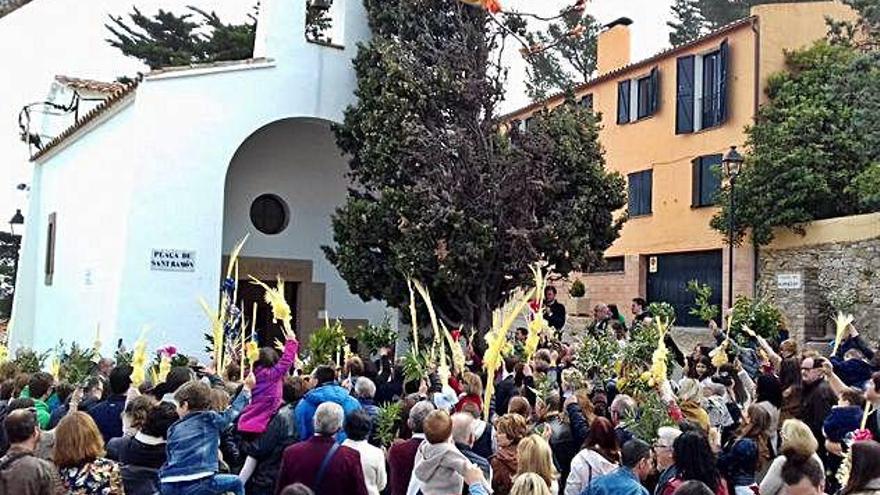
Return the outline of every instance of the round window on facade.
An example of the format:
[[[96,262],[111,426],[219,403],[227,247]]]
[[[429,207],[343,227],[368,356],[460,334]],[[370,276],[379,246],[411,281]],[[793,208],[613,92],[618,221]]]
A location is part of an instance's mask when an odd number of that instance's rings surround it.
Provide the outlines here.
[[[263,194],[256,198],[251,206],[250,213],[250,218],[253,225],[261,232],[268,235],[274,235],[280,233],[287,227],[289,220],[289,214],[287,205],[281,198],[273,194]]]

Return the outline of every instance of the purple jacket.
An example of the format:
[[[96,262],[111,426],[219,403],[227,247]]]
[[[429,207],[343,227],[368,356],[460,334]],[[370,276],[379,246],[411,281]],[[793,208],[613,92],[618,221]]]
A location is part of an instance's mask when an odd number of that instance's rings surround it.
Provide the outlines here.
[[[254,371],[256,383],[253,389],[251,403],[245,408],[240,417],[238,425],[239,431],[250,433],[261,433],[265,432],[272,417],[282,404],[282,388],[283,380],[295,360],[299,342],[295,340],[286,340],[284,351],[278,362],[272,368],[259,368]]]

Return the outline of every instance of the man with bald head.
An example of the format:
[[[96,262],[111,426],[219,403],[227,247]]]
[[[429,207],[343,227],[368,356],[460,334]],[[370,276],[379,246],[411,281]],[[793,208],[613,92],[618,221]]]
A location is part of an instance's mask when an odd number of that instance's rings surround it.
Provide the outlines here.
[[[457,449],[472,463],[481,469],[486,480],[492,480],[492,475],[491,466],[487,459],[479,455],[472,450],[473,445],[476,440],[474,430],[475,419],[471,414],[465,413],[457,413],[452,416],[453,429],[452,427],[452,438]]]
[[[40,438],[40,430],[35,410],[31,408],[14,410],[6,418],[3,425],[11,446],[6,454],[0,460],[0,493],[14,493],[22,495],[62,495],[65,491],[55,468],[51,463],[35,457],[34,453]]]

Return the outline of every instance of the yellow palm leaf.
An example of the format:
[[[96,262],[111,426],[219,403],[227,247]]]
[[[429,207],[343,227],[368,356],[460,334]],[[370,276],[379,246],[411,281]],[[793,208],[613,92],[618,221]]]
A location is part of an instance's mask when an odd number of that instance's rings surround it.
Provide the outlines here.
[[[167,354],[163,353],[160,360],[158,371],[158,381],[153,384],[163,382],[166,380],[167,376],[170,371],[171,367],[171,358]]]
[[[439,344],[439,363],[438,367],[447,370],[445,381],[441,375],[441,381],[444,385],[448,385],[448,368],[445,351],[442,346],[439,323],[431,298],[430,293],[426,287],[418,281],[413,281],[413,285],[426,305],[428,311],[429,317],[433,332],[433,337],[434,346],[432,349],[432,355]]]
[[[226,278],[230,278],[233,274],[233,270],[242,249],[249,236],[249,232],[237,243],[231,252],[228,262],[227,269]]]
[[[296,338],[291,326],[292,314],[291,309],[285,298],[284,281],[280,276],[277,278],[276,287],[272,288],[250,275],[250,277],[253,283],[263,288],[265,292],[264,298],[265,302],[271,306],[273,314],[273,321],[277,323],[280,322],[283,327],[285,338],[290,339]]]
[[[836,331],[835,341],[832,355],[836,354],[839,347],[849,331],[849,328],[854,319],[853,315],[845,315],[839,311],[835,319]]]
[[[147,345],[146,336],[148,329],[144,327],[139,338],[134,345],[132,359],[132,366],[133,370],[131,376],[132,384],[136,387],[140,386],[145,381],[145,370],[147,362],[147,356],[146,347]]]
[[[412,279],[407,278],[407,282],[409,293],[409,310],[411,321],[411,327],[413,335],[413,354],[417,354],[419,349],[418,333],[417,312],[415,301],[415,296]]]
[[[221,314],[211,309],[207,303],[203,298],[199,298],[199,302],[204,312],[208,319],[212,329],[212,337],[215,371],[222,376],[224,362],[224,329],[223,322],[221,318]]]

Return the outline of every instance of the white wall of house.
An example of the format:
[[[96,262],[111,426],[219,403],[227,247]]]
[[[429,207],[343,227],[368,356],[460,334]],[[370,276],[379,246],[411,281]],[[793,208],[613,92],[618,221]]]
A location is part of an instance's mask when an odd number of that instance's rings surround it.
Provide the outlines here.
[[[315,281],[326,284],[326,304],[330,318],[382,320],[384,305],[377,303],[364,304],[358,297],[350,293],[345,282],[323,254],[320,246],[332,244],[331,214],[344,200],[348,183],[345,177],[347,166],[337,147],[328,122],[305,119],[289,119],[271,124],[257,132],[244,143],[236,154],[227,176],[223,236],[223,254],[229,253],[244,234],[250,234],[242,256],[312,260]],[[263,234],[253,227],[249,214],[254,198],[267,193],[277,195],[289,208],[289,223],[285,230],[276,235]]]
[[[106,343],[117,334],[114,324],[119,306],[118,295],[122,276],[121,265],[126,248],[124,244],[133,174],[132,161],[128,155],[133,113],[131,104],[122,104],[113,116],[94,128],[85,139],[78,140],[52,159],[36,166],[30,205],[30,219],[24,236],[14,311],[13,345],[27,345],[42,349],[52,347],[61,339],[91,344],[99,324]],[[45,276],[48,218],[51,213],[56,213],[55,271],[51,285],[47,285]]]
[[[221,257],[234,241],[224,240],[224,194],[229,166],[239,149],[255,131],[271,123],[292,118],[339,122],[345,107],[352,102],[355,83],[351,60],[356,53],[356,42],[370,35],[360,0],[336,0],[344,7],[345,37],[340,48],[307,43],[304,36],[305,7],[298,1],[262,0],[255,56],[272,60],[231,66],[167,72],[148,76],[139,86],[130,107],[89,132],[84,132],[36,163],[31,215],[44,223],[31,222],[26,235],[21,280],[34,288],[15,298],[13,345],[31,343],[42,349],[57,340],[53,335],[62,324],[68,337],[90,344],[99,319],[106,352],[121,338],[130,346],[144,325],[151,326],[150,343],[156,346],[171,341],[190,352],[201,351],[206,320],[196,300],[199,296],[216,303],[220,279]],[[274,134],[269,141],[290,150],[292,142],[303,144],[291,161],[304,163],[300,168],[288,166],[280,152],[274,151],[264,175],[241,178],[242,193],[229,195],[237,201],[270,179],[282,181],[293,197],[322,190],[336,195],[312,206],[294,203],[294,222],[302,226],[302,242],[283,246],[257,238],[245,251],[246,256],[298,256],[304,253],[315,261],[315,278],[328,286],[327,310],[332,316],[382,318],[380,305],[365,305],[352,295],[319,250],[330,239],[329,213],[343,198],[344,186],[340,179],[344,165],[325,127],[293,120],[293,135]],[[40,286],[40,254],[45,242],[45,218],[54,207],[59,217],[55,282],[48,288]],[[152,249],[176,249],[196,252],[194,272],[163,272],[149,269]],[[84,296],[81,271],[100,261],[102,288]],[[132,185],[115,189],[114,171],[121,161],[130,173],[121,183]],[[105,262],[89,250],[104,242],[113,254]],[[79,307],[96,299],[108,309]],[[69,229],[81,235],[79,241],[66,237]],[[94,172],[82,176],[82,167]],[[249,220],[237,228],[250,228]],[[291,238],[299,232],[290,228]]]

